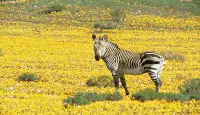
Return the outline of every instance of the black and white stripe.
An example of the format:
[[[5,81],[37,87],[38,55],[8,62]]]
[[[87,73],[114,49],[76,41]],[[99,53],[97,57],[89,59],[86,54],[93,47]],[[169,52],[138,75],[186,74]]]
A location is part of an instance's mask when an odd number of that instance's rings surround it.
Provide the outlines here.
[[[104,61],[111,72],[113,76],[116,89],[118,90],[119,88],[119,77],[122,84],[122,85],[125,89],[127,95],[129,94],[128,90],[126,86],[126,82],[124,76],[124,74],[133,74],[137,75],[139,74],[148,73],[150,76],[156,87],[156,91],[159,92],[159,90],[162,84],[162,82],[160,78],[160,75],[164,67],[165,63],[163,56],[153,52],[133,53],[126,50],[124,50],[120,49],[117,45],[113,43],[103,39],[99,39],[105,44],[106,49],[104,55],[101,56],[101,57]]]

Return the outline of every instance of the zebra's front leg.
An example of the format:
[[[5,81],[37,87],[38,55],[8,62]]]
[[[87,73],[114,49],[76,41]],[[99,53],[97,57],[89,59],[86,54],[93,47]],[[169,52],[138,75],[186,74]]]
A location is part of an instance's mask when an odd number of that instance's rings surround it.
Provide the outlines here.
[[[123,88],[124,87],[126,94],[127,95],[129,95],[129,92],[127,88],[126,81],[123,73],[121,76],[120,74],[120,80],[122,84]]]
[[[119,76],[115,74],[112,74],[114,81],[114,83],[116,91],[117,93],[119,90]]]

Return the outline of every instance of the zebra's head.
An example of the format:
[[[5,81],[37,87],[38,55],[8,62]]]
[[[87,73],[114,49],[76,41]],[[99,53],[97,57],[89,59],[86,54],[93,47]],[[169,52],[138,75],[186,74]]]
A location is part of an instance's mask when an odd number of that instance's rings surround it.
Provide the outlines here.
[[[106,50],[107,42],[106,43],[107,39],[107,36],[105,35],[102,37],[97,38],[95,34],[92,34],[92,37],[94,41],[94,48],[95,58],[97,61],[101,59],[101,57],[105,54]]]

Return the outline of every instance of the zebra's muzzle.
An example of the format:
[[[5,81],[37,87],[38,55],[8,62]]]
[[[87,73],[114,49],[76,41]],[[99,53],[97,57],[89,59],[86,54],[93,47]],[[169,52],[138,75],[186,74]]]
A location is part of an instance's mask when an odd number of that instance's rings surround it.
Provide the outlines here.
[[[99,61],[100,60],[100,56],[96,55],[95,56],[96,61]]]

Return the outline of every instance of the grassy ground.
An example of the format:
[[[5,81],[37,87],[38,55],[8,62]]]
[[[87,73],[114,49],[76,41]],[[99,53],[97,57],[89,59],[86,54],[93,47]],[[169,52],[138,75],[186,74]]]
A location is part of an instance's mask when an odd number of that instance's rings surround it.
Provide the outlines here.
[[[161,93],[180,93],[179,87],[183,85],[184,81],[194,78],[199,78],[200,74],[200,55],[200,38],[199,40],[200,32],[199,9],[199,5],[195,2],[192,3],[188,2],[172,1],[156,0],[136,0],[131,2],[128,0],[109,0],[105,2],[93,0],[86,0],[82,1],[78,0],[68,0],[67,2],[63,0],[50,1],[44,0],[39,0],[35,2],[0,2],[1,29],[0,34],[0,114],[76,114],[80,113],[85,114],[153,114],[198,114],[200,110],[199,106],[200,102],[195,100],[185,101],[187,102],[175,101],[169,102],[165,100],[153,100],[141,102],[134,99],[130,96],[126,96],[122,86],[120,89],[123,99],[119,101],[99,101],[83,106],[69,106],[65,108],[63,100],[74,96],[80,92],[95,92],[103,94],[114,94],[114,87],[108,87],[88,86],[87,81],[93,77],[99,78],[101,76],[112,76],[102,61],[96,62],[94,58],[93,45],[93,41],[90,34],[96,30],[92,27],[96,22],[114,21],[110,11],[123,7],[126,13],[125,21],[119,22],[114,22],[119,25],[119,29],[107,30],[103,30],[98,36],[108,34],[108,39],[118,44],[120,48],[127,49],[134,52],[154,51],[165,55],[167,62],[164,70],[161,76],[163,81],[163,85],[161,89]],[[154,89],[154,85],[147,74],[136,76],[126,75],[127,84],[132,95],[139,91],[148,88]],[[37,76],[39,80],[32,82],[17,81],[19,77],[25,73],[29,73]],[[42,13],[46,10],[56,5],[63,10],[60,12]]]

